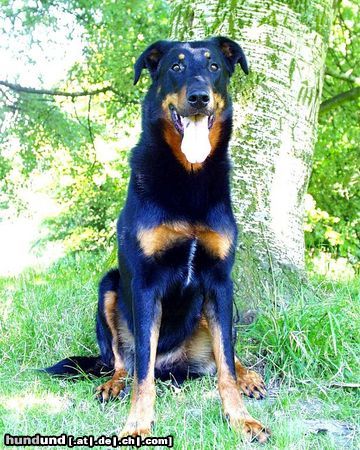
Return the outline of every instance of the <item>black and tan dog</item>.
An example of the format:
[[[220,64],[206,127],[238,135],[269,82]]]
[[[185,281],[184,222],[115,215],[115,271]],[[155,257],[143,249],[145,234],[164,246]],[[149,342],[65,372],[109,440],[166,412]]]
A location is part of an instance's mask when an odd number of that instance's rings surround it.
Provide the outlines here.
[[[100,283],[96,331],[101,355],[95,358],[75,357],[66,359],[46,370],[55,375],[75,373],[77,369],[96,374],[102,366],[113,371],[113,378],[98,388],[98,396],[104,400],[120,395],[127,374],[134,375],[131,409],[122,434],[149,434],[154,417],[155,388],[154,377],[175,379],[180,384],[185,378],[217,373],[224,412],[233,428],[264,443],[269,434],[261,423],[251,417],[243,403],[241,392],[259,399],[266,394],[261,376],[244,368],[234,354],[232,334],[233,294],[231,271],[233,265],[237,231],[230,200],[228,145],[232,128],[232,106],[226,89],[237,64],[248,74],[247,60],[238,44],[222,36],[206,41],[188,42],[159,41],[147,48],[135,64],[135,84],[146,67],[153,81],[143,104],[142,133],[139,142],[132,152],[131,163],[132,170],[126,202],[118,221],[118,269],[110,271]]]

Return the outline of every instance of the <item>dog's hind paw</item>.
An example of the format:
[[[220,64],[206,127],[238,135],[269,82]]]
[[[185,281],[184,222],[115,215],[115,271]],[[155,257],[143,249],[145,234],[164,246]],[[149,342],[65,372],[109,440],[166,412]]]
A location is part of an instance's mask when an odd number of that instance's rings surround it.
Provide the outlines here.
[[[107,402],[111,399],[120,398],[126,394],[125,389],[125,380],[117,380],[111,379],[96,388],[96,397],[99,401],[103,402]]]
[[[264,398],[267,394],[265,385],[263,380],[261,376],[257,372],[250,370],[244,369],[241,373],[237,373],[237,384],[241,392],[249,397],[254,398],[258,400]]]

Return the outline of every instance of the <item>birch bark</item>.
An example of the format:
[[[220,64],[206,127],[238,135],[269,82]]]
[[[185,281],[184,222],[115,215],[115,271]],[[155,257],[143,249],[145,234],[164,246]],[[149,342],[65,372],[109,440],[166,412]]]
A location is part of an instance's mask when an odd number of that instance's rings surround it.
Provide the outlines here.
[[[332,0],[279,1],[275,0],[191,0],[174,0],[172,4],[172,39],[199,39],[215,35],[227,36],[239,42],[247,56],[251,72],[248,78],[238,70],[232,81],[232,94],[234,106],[234,130],[231,145],[233,164],[233,201],[240,230],[239,259],[237,279],[250,297],[259,297],[263,289],[264,273],[281,273],[286,269],[304,270],[303,204],[310,174],[317,127],[317,118],[321,97],[326,48],[332,17]]]

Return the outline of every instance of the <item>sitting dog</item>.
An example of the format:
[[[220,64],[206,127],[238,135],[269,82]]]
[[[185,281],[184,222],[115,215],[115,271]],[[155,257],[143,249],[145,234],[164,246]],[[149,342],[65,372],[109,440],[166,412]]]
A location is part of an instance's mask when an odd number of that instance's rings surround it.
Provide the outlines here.
[[[147,435],[154,419],[155,388],[154,377],[173,380],[179,383],[188,378],[217,373],[219,390],[224,411],[232,428],[264,443],[270,434],[261,423],[251,417],[243,402],[241,393],[260,399],[265,395],[265,387],[259,375],[244,368],[235,355],[232,332],[233,302],[233,286],[231,275],[237,238],[237,229],[230,201],[228,145],[232,129],[232,105],[226,88],[238,62],[247,75],[248,67],[244,53],[237,43],[225,37],[217,37],[205,41],[183,42],[159,41],[148,47],[136,61],[134,85],[138,82],[143,69],[147,68],[153,80],[143,104],[141,137],[131,156],[131,174],[126,202],[117,223],[118,249],[118,268],[107,273],[100,283],[96,329],[101,356],[97,357],[71,357],[45,370],[54,375],[74,374],[80,369],[87,373],[99,374],[102,367],[114,372],[112,378],[98,388],[98,396],[103,400],[118,396],[124,388],[127,374],[134,376],[130,413],[122,435]]]

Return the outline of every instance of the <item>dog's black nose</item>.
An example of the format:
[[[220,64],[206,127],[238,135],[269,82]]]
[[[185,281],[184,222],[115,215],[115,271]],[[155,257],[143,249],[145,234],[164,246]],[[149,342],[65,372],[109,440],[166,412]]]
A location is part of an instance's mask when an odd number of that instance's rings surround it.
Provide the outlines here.
[[[210,100],[210,96],[209,96],[208,92],[207,92],[203,90],[194,90],[188,94],[187,100],[191,106],[198,109],[203,108],[207,106]]]

